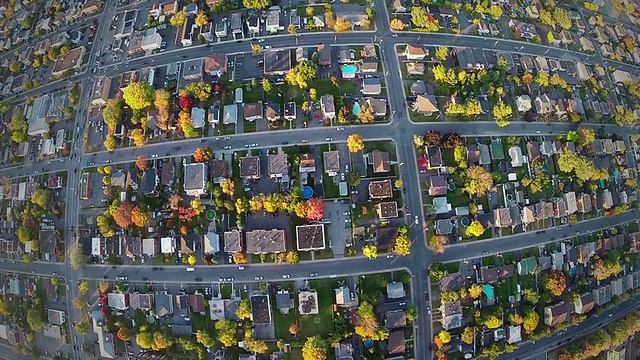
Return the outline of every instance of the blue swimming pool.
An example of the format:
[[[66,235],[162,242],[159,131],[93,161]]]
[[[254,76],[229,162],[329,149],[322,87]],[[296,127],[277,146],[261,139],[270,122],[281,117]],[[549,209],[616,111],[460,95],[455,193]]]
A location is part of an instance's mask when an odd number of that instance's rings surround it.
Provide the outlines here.
[[[353,113],[356,117],[358,115],[360,108],[360,106],[358,102],[355,102],[353,106]]]
[[[354,65],[344,65],[342,68],[343,73],[356,73],[357,71],[357,67]]]

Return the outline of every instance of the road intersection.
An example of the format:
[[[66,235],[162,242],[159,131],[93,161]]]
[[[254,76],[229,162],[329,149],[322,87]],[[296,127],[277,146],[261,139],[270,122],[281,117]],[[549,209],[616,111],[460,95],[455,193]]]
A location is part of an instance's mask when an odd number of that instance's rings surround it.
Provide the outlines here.
[[[347,126],[345,131],[338,132],[333,128],[282,130],[265,133],[237,134],[228,139],[207,138],[205,144],[196,139],[177,141],[170,145],[181,148],[170,156],[190,156],[197,147],[210,146],[216,151],[228,145],[233,151],[243,149],[246,143],[258,143],[260,148],[268,148],[279,144],[285,139],[292,144],[307,140],[309,144],[325,144],[325,137],[332,136],[335,142],[344,142],[349,134],[358,133],[366,140],[393,139],[398,149],[398,161],[408,165],[401,167],[401,176],[407,188],[406,200],[422,198],[412,141],[413,134],[423,134],[428,130],[437,130],[443,133],[455,131],[464,136],[492,136],[554,134],[575,129],[575,125],[563,123],[514,123],[505,128],[499,128],[492,122],[456,123],[449,122],[429,123],[413,123],[406,108],[400,68],[394,46],[409,43],[421,43],[438,46],[477,47],[492,50],[544,56],[589,64],[594,63],[594,57],[567,50],[517,41],[462,35],[403,32],[394,38],[389,27],[387,10],[383,2],[377,2],[375,23],[377,30],[373,32],[329,33],[309,33],[266,37],[264,44],[276,48],[291,48],[295,38],[296,46],[316,46],[321,43],[339,46],[377,42],[380,48],[385,74],[389,106],[393,114],[390,123],[358,126]],[[234,278],[234,282],[252,282],[256,276],[264,276],[264,281],[279,281],[284,273],[295,279],[305,278],[315,271],[322,277],[357,275],[394,270],[408,270],[413,276],[411,299],[420,311],[415,330],[415,354],[417,359],[432,358],[426,347],[432,340],[431,320],[425,309],[430,305],[424,295],[430,291],[425,269],[434,261],[452,261],[480,256],[483,252],[494,253],[541,244],[580,232],[593,231],[637,218],[635,213],[628,212],[614,218],[596,218],[557,230],[549,229],[543,234],[527,233],[452,246],[443,254],[435,256],[426,249],[424,231],[416,231],[411,256],[369,260],[363,257],[311,261],[301,265],[269,264],[250,265],[240,272],[236,266],[223,265],[212,267],[198,266],[195,274],[186,272],[183,266],[169,266],[156,273],[148,266],[119,266],[114,269],[105,265],[89,265],[82,272],[71,269],[68,261],[63,264],[42,262],[33,264],[0,262],[1,269],[29,274],[35,268],[38,273],[49,276],[56,273],[64,276],[70,285],[70,299],[77,296],[78,279],[112,279],[116,276],[127,276],[132,283],[146,278],[153,282],[160,277],[172,283],[193,283],[196,276],[207,282],[214,282],[222,278]],[[73,158],[45,166],[42,162],[1,169],[0,177],[16,177],[20,174],[31,174],[43,168],[46,172],[67,171],[69,175],[67,202],[67,220],[66,239],[74,239],[74,232],[69,229],[78,229],[79,200],[73,189],[78,189],[79,176],[85,163],[92,162],[100,166],[107,163],[132,162],[139,154],[150,159],[152,155],[166,153],[167,143],[150,144],[140,148],[122,148],[111,154],[103,151],[91,154],[82,154],[83,140],[81,135],[85,125],[92,88],[95,57],[92,50],[88,68],[82,73],[65,80],[79,81],[83,87],[76,124],[80,129],[80,135],[74,137]],[[191,58],[203,57],[215,52],[230,55],[250,51],[250,39],[241,42],[231,41],[204,46],[196,46],[152,55],[97,68],[96,73],[114,77],[123,71],[151,65],[160,66],[182,60],[185,53]],[[101,40],[116,9],[114,0],[107,2],[96,36],[96,44]],[[23,94],[19,98],[51,91],[61,86],[60,82],[53,82]],[[410,214],[423,214],[422,205],[419,201],[408,201]],[[611,132],[620,131],[618,126],[585,124]],[[615,64],[624,70],[638,71],[635,67],[622,63]],[[422,217],[418,228],[426,226]],[[84,355],[78,352],[75,358],[82,359]],[[75,241],[68,241],[69,246],[75,246]],[[68,301],[70,314],[74,311]]]

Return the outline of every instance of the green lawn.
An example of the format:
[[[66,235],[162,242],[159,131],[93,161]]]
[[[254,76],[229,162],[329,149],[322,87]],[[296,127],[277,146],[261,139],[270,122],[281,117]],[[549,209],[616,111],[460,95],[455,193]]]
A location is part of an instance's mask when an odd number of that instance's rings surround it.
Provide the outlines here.
[[[346,81],[344,80],[340,82],[340,92],[343,94],[347,94],[355,95],[357,92],[357,88],[354,82],[352,81]]]
[[[459,191],[448,192],[446,196],[450,203],[452,207],[453,208],[461,206],[467,206],[471,201],[471,200],[468,195],[464,193],[461,190]]]
[[[362,204],[358,204],[352,211],[353,218],[356,220],[370,220],[375,219],[376,214],[375,209],[375,204],[371,203],[364,203]]]
[[[246,133],[252,133],[256,132],[256,123],[255,121],[251,121],[243,120],[243,132]]]
[[[316,281],[310,281],[310,288],[316,290],[318,299],[319,313],[316,315],[299,316],[298,322],[300,326],[300,331],[298,335],[299,339],[305,339],[317,335],[324,337],[326,337],[333,332],[333,311],[332,307],[333,303],[333,290],[330,281],[324,280],[320,280]]]
[[[535,282],[535,276],[533,275],[518,275],[518,281],[522,287],[524,289],[528,288],[529,289],[536,289]]]
[[[249,91],[247,91],[245,87],[244,96],[244,102],[247,104],[255,103],[264,99],[264,91],[261,84],[258,84],[258,87]]]
[[[210,333],[214,332],[214,323],[209,317],[208,304],[204,307],[208,310],[204,311],[206,315],[202,315],[198,313],[191,313],[190,317],[192,322],[192,326],[194,333],[198,330],[204,330]]]
[[[312,85],[311,87],[316,89],[317,95],[318,98],[325,94],[331,94],[337,97],[340,95],[340,90],[332,83],[330,79],[317,79]]]
[[[221,284],[220,287],[220,293],[222,298],[225,299],[231,299],[232,289],[232,285],[230,284]]]

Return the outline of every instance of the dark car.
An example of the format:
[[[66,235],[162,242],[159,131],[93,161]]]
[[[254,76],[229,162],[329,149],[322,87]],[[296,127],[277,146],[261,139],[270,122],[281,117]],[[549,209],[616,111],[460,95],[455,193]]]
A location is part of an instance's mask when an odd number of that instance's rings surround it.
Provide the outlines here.
[[[201,282],[202,280],[202,278],[195,278],[196,283],[197,282]]]

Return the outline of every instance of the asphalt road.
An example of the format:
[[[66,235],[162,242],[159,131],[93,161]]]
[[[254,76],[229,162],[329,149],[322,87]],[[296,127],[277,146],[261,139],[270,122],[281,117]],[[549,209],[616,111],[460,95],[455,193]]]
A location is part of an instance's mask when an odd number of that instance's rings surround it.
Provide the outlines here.
[[[417,42],[433,46],[468,46],[524,54],[539,55],[572,61],[594,62],[593,57],[561,49],[515,41],[462,35],[417,33],[404,32],[393,38],[389,27],[387,10],[383,2],[377,2],[375,24],[378,29],[374,32],[336,33],[305,33],[298,36],[288,35],[268,36],[262,45],[274,48],[290,48],[296,46],[316,46],[321,43],[333,45],[350,45],[377,42],[380,46],[392,121],[387,124],[347,127],[343,133],[332,128],[285,130],[260,133],[233,135],[230,140],[208,138],[204,144],[197,139],[172,143],[171,147],[179,146],[181,150],[171,151],[171,156],[191,155],[196,147],[207,145],[219,152],[224,146],[231,146],[233,150],[245,149],[244,144],[258,143],[260,148],[272,147],[286,140],[292,144],[307,140],[312,144],[326,143],[325,138],[332,137],[334,142],[345,141],[349,134],[357,132],[367,140],[390,138],[398,145],[398,161],[407,164],[401,167],[401,176],[407,189],[405,200],[412,214],[419,215],[419,225],[412,225],[414,245],[410,257],[381,258],[374,260],[351,258],[316,261],[295,266],[280,264],[251,265],[241,272],[234,266],[219,265],[214,267],[198,266],[195,273],[187,273],[184,267],[171,266],[155,272],[148,266],[124,266],[114,269],[105,265],[91,265],[81,272],[72,271],[68,264],[36,263],[37,271],[44,274],[58,273],[65,275],[71,286],[70,299],[77,295],[76,283],[79,278],[99,279],[126,276],[132,281],[141,281],[145,277],[153,281],[162,278],[171,279],[164,282],[193,282],[197,276],[207,282],[214,282],[221,278],[234,278],[234,282],[252,282],[258,276],[263,276],[265,281],[279,281],[285,273],[293,279],[307,278],[311,272],[318,272],[321,277],[342,276],[400,269],[408,269],[414,278],[412,296],[420,315],[417,322],[415,352],[417,359],[431,358],[426,346],[432,340],[431,321],[425,310],[428,305],[423,294],[429,290],[423,270],[434,261],[455,260],[478,255],[485,251],[491,253],[529,246],[561,237],[548,229],[545,234],[527,234],[454,246],[443,255],[436,257],[426,249],[424,236],[421,197],[412,139],[413,134],[425,133],[427,129],[438,130],[444,133],[453,131],[470,136],[491,136],[553,134],[577,128],[570,124],[515,123],[506,128],[498,128],[493,122],[419,124],[411,122],[406,109],[401,75],[394,45]],[[42,162],[0,170],[0,176],[12,177],[44,169],[49,172],[65,170],[69,172],[67,211],[68,226],[77,228],[78,199],[73,189],[77,189],[79,176],[84,164],[91,161],[100,164],[134,161],[139,154],[149,158],[154,154],[162,156],[169,151],[166,143],[148,145],[142,148],[119,149],[113,154],[102,152],[84,155],[78,150],[73,151],[77,158],[45,166]],[[250,40],[238,43],[233,41],[202,46],[194,46],[121,62],[96,69],[99,74],[116,75],[124,71],[153,65],[158,66],[190,58],[203,57],[213,52],[230,54],[250,52]],[[70,81],[80,81],[83,87],[76,124],[83,130],[90,97],[95,53],[92,49],[87,71],[59,82],[49,83],[34,90],[21,94],[19,98],[50,92]],[[574,225],[572,231],[609,227],[611,222],[634,218],[634,214],[628,213],[615,218],[600,218]],[[100,15],[101,25],[96,34],[96,45],[105,40],[106,25],[115,11],[114,0],[106,4],[107,11]],[[18,261],[14,264],[0,262],[0,269],[29,273],[35,266]],[[621,70],[636,71],[636,67],[619,62]],[[83,148],[81,135],[75,138],[74,147]],[[613,126],[603,126],[609,132],[619,132],[620,128]],[[71,232],[67,229],[67,239],[72,238]],[[77,358],[83,359],[84,354],[76,354]]]

